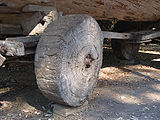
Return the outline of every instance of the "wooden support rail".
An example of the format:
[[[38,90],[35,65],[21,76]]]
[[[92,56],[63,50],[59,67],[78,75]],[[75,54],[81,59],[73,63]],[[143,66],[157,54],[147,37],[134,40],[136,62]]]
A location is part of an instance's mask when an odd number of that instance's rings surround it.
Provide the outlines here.
[[[19,42],[23,43],[25,48],[27,48],[36,47],[40,38],[40,36],[28,36],[24,37],[20,37],[6,38],[5,42],[6,41]]]
[[[143,41],[141,42],[150,41],[152,39],[159,38],[160,36],[160,31],[143,31],[135,32],[125,33],[121,33],[113,32],[103,31],[103,34],[104,38],[114,39],[133,40],[134,42],[138,41],[137,42]]]
[[[25,53],[24,46],[22,42],[18,42],[6,41],[0,41],[0,54],[7,56],[21,56],[25,55]]]

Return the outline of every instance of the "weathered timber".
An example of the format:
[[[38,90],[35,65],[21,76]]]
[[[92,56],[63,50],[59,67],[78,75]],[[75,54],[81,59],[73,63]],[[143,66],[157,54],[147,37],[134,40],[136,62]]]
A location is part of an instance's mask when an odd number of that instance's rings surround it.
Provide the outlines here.
[[[56,11],[56,8],[51,6],[47,6],[33,5],[27,5],[21,10],[24,12],[35,12],[40,11],[38,12],[44,11],[48,11],[48,12],[52,11]]]
[[[21,12],[23,11],[21,11],[25,5],[31,4],[38,5],[43,5],[47,6],[56,7],[59,11],[63,11],[64,13],[64,15],[69,14],[86,14],[91,16],[97,19],[104,19],[106,20],[114,18],[114,19],[123,20],[142,21],[152,21],[159,20],[160,18],[160,1],[158,0],[2,0],[0,3],[0,4],[4,4],[7,6],[5,7],[10,7],[20,11]]]
[[[21,25],[17,25],[7,24],[0,24],[0,34],[4,35],[2,34],[7,35],[22,35],[23,32],[22,31]]]
[[[101,30],[98,24],[92,17],[85,15],[69,15],[67,16],[63,16],[56,21],[49,24],[47,28],[42,35],[39,42],[37,46],[35,57],[35,72],[37,80],[37,84],[44,95],[49,99],[57,103],[63,104],[71,106],[79,106],[83,104],[91,94],[96,83],[97,77],[102,64],[103,39],[103,35]]]
[[[137,40],[137,42],[141,42],[150,41],[152,39],[160,37],[160,31],[141,31],[137,32],[123,33],[111,32],[107,31],[103,31],[103,34],[104,38],[117,39],[121,39],[126,40],[124,39],[128,40],[132,40],[136,42]]]
[[[150,32],[149,32],[144,35],[142,34],[143,35],[138,35],[140,36],[136,38],[138,39],[145,40],[152,39],[160,37],[160,31],[152,31]]]
[[[3,57],[0,53],[0,66],[2,66],[4,62],[6,59],[7,58]]]
[[[111,43],[113,51],[117,58],[124,60],[124,59],[127,60],[131,60],[135,58],[137,53],[138,53],[139,48],[139,44],[145,42],[149,42],[153,40],[151,39],[159,38],[160,36],[160,31],[139,31],[139,32],[123,33],[106,32],[103,32],[105,38],[112,38]],[[116,40],[117,39],[119,40]]]
[[[131,40],[130,43],[133,42],[133,43],[137,43],[150,42],[151,40],[152,39],[160,37],[160,32],[158,31],[142,31],[138,32],[126,33],[121,33],[113,32],[103,31],[104,38],[106,38],[119,39],[117,40],[122,39]],[[36,47],[41,36],[26,36],[24,37],[20,37],[6,38],[5,41],[20,42],[22,42],[23,43],[25,48],[27,48]]]
[[[153,41],[151,40],[153,39],[149,39],[145,40],[132,40],[127,42],[130,43],[140,43],[138,44],[145,43]]]
[[[24,47],[27,48],[36,47],[40,38],[40,36],[27,36],[25,37],[16,37],[10,38],[6,38],[5,41],[19,42],[23,43]]]
[[[23,33],[23,34],[28,35],[28,34],[31,35],[39,35],[47,28],[48,24],[49,24],[54,21],[58,19],[59,14],[55,9],[54,11],[53,7],[48,7],[51,8],[47,10],[49,11],[43,11],[43,6],[38,6],[39,9],[41,9],[41,11],[34,13],[33,16],[32,16],[27,19],[22,23]],[[46,7],[44,7],[44,10],[48,8]],[[35,8],[37,8],[36,6],[38,5],[34,5]]]
[[[55,10],[56,11],[51,11],[47,12],[47,13],[43,18],[40,23],[37,24],[34,28],[29,34],[30,35],[38,35],[42,34],[49,24],[58,19],[59,13]]]
[[[39,22],[40,24],[40,22],[46,14],[43,12],[38,12],[34,13],[31,17],[29,17],[22,22],[23,33],[24,35],[28,35],[35,27]]]
[[[25,53],[24,46],[22,42],[18,42],[6,41],[0,41],[0,52],[2,55],[11,56],[21,56],[25,55]]]
[[[132,34],[130,33],[121,33],[115,32],[103,31],[103,34],[104,38],[108,38],[113,39],[111,38],[116,39],[129,39],[133,38]]]
[[[6,64],[11,63],[16,63],[29,64],[33,64],[35,62],[31,61],[23,61],[19,60],[9,61],[8,60],[4,63]]]

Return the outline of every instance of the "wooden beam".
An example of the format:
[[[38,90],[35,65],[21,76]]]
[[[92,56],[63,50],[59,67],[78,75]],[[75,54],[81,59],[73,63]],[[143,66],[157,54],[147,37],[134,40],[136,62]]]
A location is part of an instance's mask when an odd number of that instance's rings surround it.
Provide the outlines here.
[[[107,20],[114,18],[115,19],[122,20],[141,21],[155,21],[160,19],[160,1],[158,0],[0,0],[0,3],[4,3],[10,7],[14,7],[16,9],[21,9],[26,5],[31,4],[38,5],[55,6],[59,11],[63,11],[65,15],[68,14],[86,14],[91,16],[97,19],[102,20],[102,19]]]
[[[54,21],[57,20],[59,15],[57,11],[50,11],[48,12],[38,12],[34,13],[34,15],[23,22],[22,26],[23,28],[23,34],[26,35],[33,35],[31,36],[35,35],[39,35],[42,34],[49,24]]]
[[[23,34],[24,35],[29,35],[29,34],[35,27],[43,18],[45,15],[45,13],[41,12],[37,12],[35,13],[30,17],[29,17],[22,22]]]
[[[22,31],[21,25],[17,25],[7,24],[0,24],[0,34],[5,35],[22,35],[23,32]]]
[[[51,11],[56,11],[56,8],[51,6],[47,6],[33,5],[27,5],[21,10],[24,12],[35,12],[48,11],[48,12]]]
[[[0,41],[0,52],[2,55],[11,56],[21,56],[25,55],[25,53],[24,46],[22,42],[18,42],[6,41]]]
[[[55,8],[53,7],[44,6],[34,5],[28,5],[25,7],[24,8],[26,12],[37,11],[33,16],[29,18],[25,21],[22,23],[23,31],[24,29],[23,34],[26,35],[38,35],[42,33],[43,33],[43,32],[50,23],[58,19],[59,14]]]
[[[157,38],[160,37],[160,31],[152,31],[148,33],[147,33],[144,35],[139,35],[139,38],[138,39],[144,40]]]
[[[131,39],[132,38],[132,34],[128,33],[121,33],[115,32],[103,31],[103,34],[104,38],[115,39]]]
[[[134,39],[132,40],[128,40],[128,43],[140,43],[138,44],[150,42],[152,41],[152,39],[144,40],[138,40]]]
[[[23,43],[24,47],[27,48],[36,47],[40,38],[40,36],[28,36],[24,37],[18,37],[10,38],[6,38],[5,41],[19,42]]]
[[[31,29],[33,30],[28,34],[31,35],[41,35],[50,23],[51,23],[57,20],[58,19],[59,13],[56,11],[50,11],[49,13],[48,11],[48,15],[47,13],[43,18],[40,23],[37,24],[34,28],[35,29]]]
[[[113,32],[103,31],[103,34],[104,38],[115,39],[134,40],[135,42],[138,41],[136,42],[141,42],[152,41],[150,40],[156,38],[160,37],[160,31],[143,31],[135,32],[125,33],[121,33]]]

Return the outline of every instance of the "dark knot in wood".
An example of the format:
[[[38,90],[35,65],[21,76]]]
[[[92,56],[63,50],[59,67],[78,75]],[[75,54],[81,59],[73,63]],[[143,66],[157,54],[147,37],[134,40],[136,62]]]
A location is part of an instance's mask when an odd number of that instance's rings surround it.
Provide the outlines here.
[[[94,60],[90,54],[88,54],[85,59],[85,68],[90,68],[92,64],[92,63]]]

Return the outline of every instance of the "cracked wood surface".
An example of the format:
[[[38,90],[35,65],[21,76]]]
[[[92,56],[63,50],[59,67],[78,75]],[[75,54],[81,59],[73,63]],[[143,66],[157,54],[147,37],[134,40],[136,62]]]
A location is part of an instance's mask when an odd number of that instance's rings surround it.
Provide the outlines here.
[[[0,41],[0,54],[8,56],[21,56],[25,55],[25,53],[24,46],[22,42],[18,42],[6,41]]]
[[[154,21],[160,19],[160,1],[158,0],[66,0],[68,1],[62,0],[14,0],[1,0],[0,3],[0,13],[4,13],[4,17],[6,13],[16,13],[15,17],[21,13],[24,6],[29,4],[40,5],[51,6],[56,7],[59,11],[63,11],[65,16],[65,14],[87,14],[97,19],[110,19],[115,18],[121,20],[143,21]],[[3,18],[1,14],[0,16],[0,21]]]

